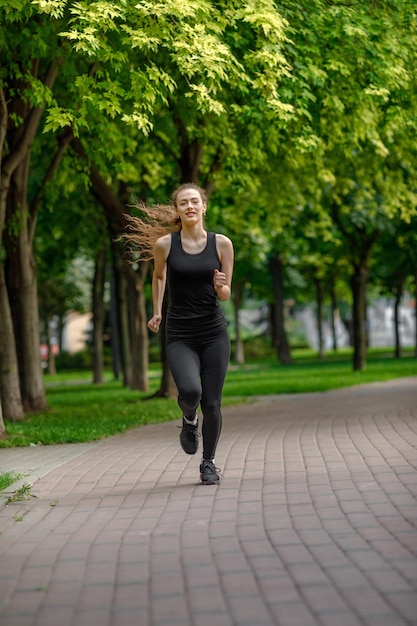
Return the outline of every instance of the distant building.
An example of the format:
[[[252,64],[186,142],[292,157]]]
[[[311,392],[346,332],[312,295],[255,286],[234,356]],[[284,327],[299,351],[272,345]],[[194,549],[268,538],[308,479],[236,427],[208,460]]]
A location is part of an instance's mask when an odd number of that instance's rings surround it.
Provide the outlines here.
[[[380,299],[373,302],[367,309],[367,321],[368,343],[369,347],[393,347],[395,343],[394,314],[393,304],[387,299]],[[405,299],[403,304],[400,308],[400,342],[402,347],[413,347],[415,342],[415,329],[416,319],[414,302],[409,299]],[[318,349],[317,323],[314,310],[311,305],[296,313],[296,318],[302,323],[307,341],[314,350]],[[349,334],[345,324],[340,319],[336,319],[336,333],[339,347],[349,346]],[[332,348],[332,339],[330,323],[325,320],[323,327],[324,346],[327,350]]]
[[[83,350],[87,347],[87,341],[89,336],[92,323],[92,313],[80,314],[75,312],[71,312],[67,315],[64,327],[62,341],[62,349],[72,354],[76,353]]]

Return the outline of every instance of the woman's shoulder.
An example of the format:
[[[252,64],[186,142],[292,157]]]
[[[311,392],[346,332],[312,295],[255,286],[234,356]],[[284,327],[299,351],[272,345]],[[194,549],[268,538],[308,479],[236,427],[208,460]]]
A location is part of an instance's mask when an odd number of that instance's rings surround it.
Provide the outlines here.
[[[155,243],[155,252],[163,252],[167,255],[169,253],[171,246],[171,233],[162,236],[157,239]]]
[[[228,248],[228,247],[233,246],[231,239],[226,236],[222,234],[216,233],[214,233],[216,242],[217,245],[220,246]]]

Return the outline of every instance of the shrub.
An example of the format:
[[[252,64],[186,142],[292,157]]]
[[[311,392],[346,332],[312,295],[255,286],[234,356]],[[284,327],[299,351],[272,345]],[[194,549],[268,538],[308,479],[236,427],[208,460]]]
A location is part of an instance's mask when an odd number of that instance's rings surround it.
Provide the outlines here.
[[[65,351],[61,351],[59,355],[56,356],[56,367],[57,371],[63,370],[82,369],[80,370],[88,369],[92,369],[92,356],[90,350],[83,350],[72,354]]]

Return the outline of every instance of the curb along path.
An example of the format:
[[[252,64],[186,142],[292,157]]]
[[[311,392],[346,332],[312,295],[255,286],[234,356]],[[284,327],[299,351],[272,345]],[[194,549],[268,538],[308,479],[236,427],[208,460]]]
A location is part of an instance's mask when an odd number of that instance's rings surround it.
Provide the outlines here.
[[[100,442],[52,450],[16,451],[14,462],[9,450],[0,450],[0,470],[13,460],[14,470],[31,472],[34,498],[0,508],[0,626],[359,626],[417,626],[417,377],[324,393],[264,398],[250,404],[224,409],[224,428],[215,463],[223,469],[220,486],[203,486],[198,483],[200,455],[189,457],[180,449],[176,422],[146,426]]]

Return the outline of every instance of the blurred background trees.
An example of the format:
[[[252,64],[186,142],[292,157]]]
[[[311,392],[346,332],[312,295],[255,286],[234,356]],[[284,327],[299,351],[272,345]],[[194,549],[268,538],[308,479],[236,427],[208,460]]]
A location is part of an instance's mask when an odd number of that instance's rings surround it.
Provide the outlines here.
[[[282,364],[291,363],[290,312],[299,304],[313,303],[316,316],[318,352],[324,357],[323,322],[327,306],[335,350],[339,345],[334,321],[339,319],[342,300],[349,311],[354,370],[365,369],[368,340],[367,313],[370,289],[393,298],[396,326],[395,355],[401,356],[399,308],[404,292],[416,293],[417,269],[415,230],[417,191],[415,166],[417,17],[413,5],[399,0],[353,3],[313,0],[279,4],[271,0],[241,2],[197,0],[193,2],[75,2],[63,0],[1,0],[0,133],[1,163],[0,222],[0,395],[3,418],[17,420],[46,406],[39,345],[47,345],[49,371],[54,371],[54,345],[60,346],[68,311],[91,313],[91,345],[94,382],[102,381],[105,345],[111,350],[113,371],[130,388],[146,391],[150,350],[146,321],[149,311],[150,263],[128,263],[119,236],[137,202],[166,203],[174,186],[190,180],[205,187],[209,195],[208,228],[228,234],[235,243],[236,261],[231,316],[236,362],[244,363],[244,346],[240,323],[242,312],[257,303],[259,323]],[[172,383],[165,369],[159,395],[172,394]],[[86,271],[70,272],[79,259]],[[90,301],[85,300],[85,284],[89,285]]]

